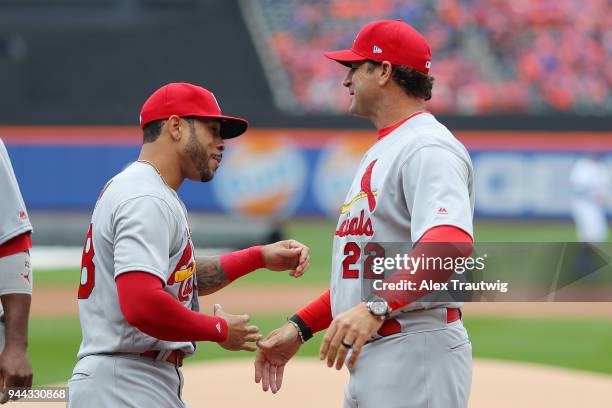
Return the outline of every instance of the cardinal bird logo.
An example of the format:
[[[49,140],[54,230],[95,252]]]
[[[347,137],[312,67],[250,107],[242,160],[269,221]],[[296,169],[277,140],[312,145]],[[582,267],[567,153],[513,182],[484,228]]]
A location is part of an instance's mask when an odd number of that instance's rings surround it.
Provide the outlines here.
[[[352,198],[348,203],[344,204],[341,208],[341,213],[343,214],[349,211],[352,205],[358,200],[363,198],[367,198],[369,211],[373,212],[376,206],[376,199],[377,191],[372,191],[371,182],[372,172],[377,160],[376,158],[368,165],[362,177],[360,185],[362,191],[358,195]]]
[[[175,268],[174,272],[167,281],[167,285],[171,286],[176,284],[180,284],[178,291],[178,300],[182,302],[190,300],[190,296],[195,287],[197,290],[197,283],[194,278],[195,274],[195,260],[193,256],[193,246],[191,240],[189,240],[181,257]]]
[[[376,206],[376,199],[375,197],[376,193],[372,192],[371,183],[371,177],[373,168],[377,160],[373,160],[368,166],[362,178],[361,183],[361,187],[362,191],[366,194],[368,202],[370,213],[374,210]]]

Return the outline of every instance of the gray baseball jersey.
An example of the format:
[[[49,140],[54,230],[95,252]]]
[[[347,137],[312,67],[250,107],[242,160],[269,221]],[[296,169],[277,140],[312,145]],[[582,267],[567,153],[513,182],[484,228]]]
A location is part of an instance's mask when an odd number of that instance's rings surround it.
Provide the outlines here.
[[[474,205],[472,164],[466,149],[452,134],[429,113],[421,113],[413,116],[371,147],[364,156],[342,207],[334,239],[331,290],[332,312],[335,316],[361,302],[361,280],[367,243],[406,243],[407,250],[430,228],[441,225],[453,225],[473,235],[472,220]],[[447,307],[460,307],[462,303],[424,303],[414,302],[392,314],[400,324],[401,332],[386,337],[374,336],[373,340],[365,345],[345,388],[344,408],[405,407],[467,407],[471,378],[471,343],[461,320],[448,323]]]
[[[1,138],[0,141],[0,197],[3,197],[0,201],[0,244],[4,243],[13,238],[25,232],[32,230],[32,226],[29,220],[28,214],[21,194],[7,150]]]
[[[133,271],[143,271],[157,276],[165,283],[164,289],[187,308],[198,310],[194,254],[185,207],[174,191],[163,180],[150,164],[135,162],[109,181],[102,192],[96,205],[84,248],[79,295],[79,312],[83,338],[78,355],[79,359],[92,354],[115,353],[138,353],[150,350],[167,350],[180,349],[189,355],[195,351],[195,343],[161,341],[142,332],[128,323],[120,310],[115,280],[122,273]],[[171,319],[171,316],[159,316],[160,319]]]
[[[333,242],[331,290],[332,312],[334,316],[358,304],[361,300],[361,266],[365,257],[363,249],[368,242],[405,242],[408,248],[430,228],[441,225],[455,226],[473,235],[472,221],[474,204],[472,163],[467,150],[452,134],[429,113],[423,112],[412,117],[376,143],[365,153],[342,207]],[[461,307],[460,303],[449,304],[416,302],[404,307],[403,311],[444,306]]]

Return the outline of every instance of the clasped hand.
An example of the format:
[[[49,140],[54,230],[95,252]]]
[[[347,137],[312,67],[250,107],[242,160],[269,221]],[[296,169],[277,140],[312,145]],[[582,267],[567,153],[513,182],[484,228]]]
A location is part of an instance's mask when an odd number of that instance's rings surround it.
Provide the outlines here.
[[[337,316],[332,322],[326,333],[321,346],[319,356],[321,360],[327,360],[328,367],[333,367],[335,362],[336,369],[340,370],[344,364],[348,351],[353,350],[346,366],[353,368],[361,352],[364,345],[382,326],[383,320],[377,318],[370,313],[363,302]],[[255,361],[255,383],[262,383],[262,391],[270,390],[274,393],[278,392],[282,385],[285,365],[298,351],[302,343],[296,328],[290,322],[269,333],[266,338],[257,342],[258,348]],[[350,349],[345,345],[351,345]]]

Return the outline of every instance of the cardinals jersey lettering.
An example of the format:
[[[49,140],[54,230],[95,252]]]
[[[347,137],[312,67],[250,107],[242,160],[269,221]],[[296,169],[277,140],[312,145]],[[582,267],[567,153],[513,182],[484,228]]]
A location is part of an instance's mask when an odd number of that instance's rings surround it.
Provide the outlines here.
[[[456,226],[473,236],[472,220],[474,207],[473,176],[472,164],[467,150],[452,134],[429,113],[421,113],[411,118],[371,147],[363,157],[340,212],[333,243],[331,290],[332,310],[334,316],[353,307],[361,301],[361,280],[363,272],[364,249],[369,242],[388,243],[405,243],[408,249],[428,230],[439,225]],[[444,306],[460,307],[461,303],[415,303],[405,306],[404,311]]]
[[[78,355],[79,359],[89,354],[111,353],[138,353],[153,349],[158,350],[180,349],[189,354],[194,353],[195,343],[161,341],[142,332],[127,322],[120,309],[115,280],[122,272],[141,271],[156,275],[164,284],[164,290],[178,300],[184,307],[197,311],[198,307],[194,252],[189,230],[186,209],[174,190],[167,186],[153,167],[145,163],[135,162],[108,182],[102,192],[95,207],[84,248],[79,295],[79,309],[83,338]],[[173,317],[158,315],[159,320]]]

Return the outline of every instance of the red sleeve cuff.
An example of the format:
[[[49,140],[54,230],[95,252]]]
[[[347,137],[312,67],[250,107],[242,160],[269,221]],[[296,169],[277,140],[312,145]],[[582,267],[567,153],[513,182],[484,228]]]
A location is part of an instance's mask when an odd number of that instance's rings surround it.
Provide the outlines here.
[[[249,248],[225,254],[220,257],[220,264],[224,271],[230,282],[255,270],[265,267],[265,262],[263,256],[263,246],[254,246]]]
[[[426,231],[418,242],[445,242],[456,243],[473,242],[472,236],[462,229],[455,226],[449,225],[441,225],[439,226],[433,227]]]
[[[31,231],[28,231],[17,236],[12,238],[4,243],[0,245],[0,257],[4,257],[13,255],[22,252],[29,250],[32,246]]]
[[[326,329],[331,324],[332,320],[330,297],[330,289],[323,293],[323,294],[297,313],[297,314],[311,330],[314,333]]]

